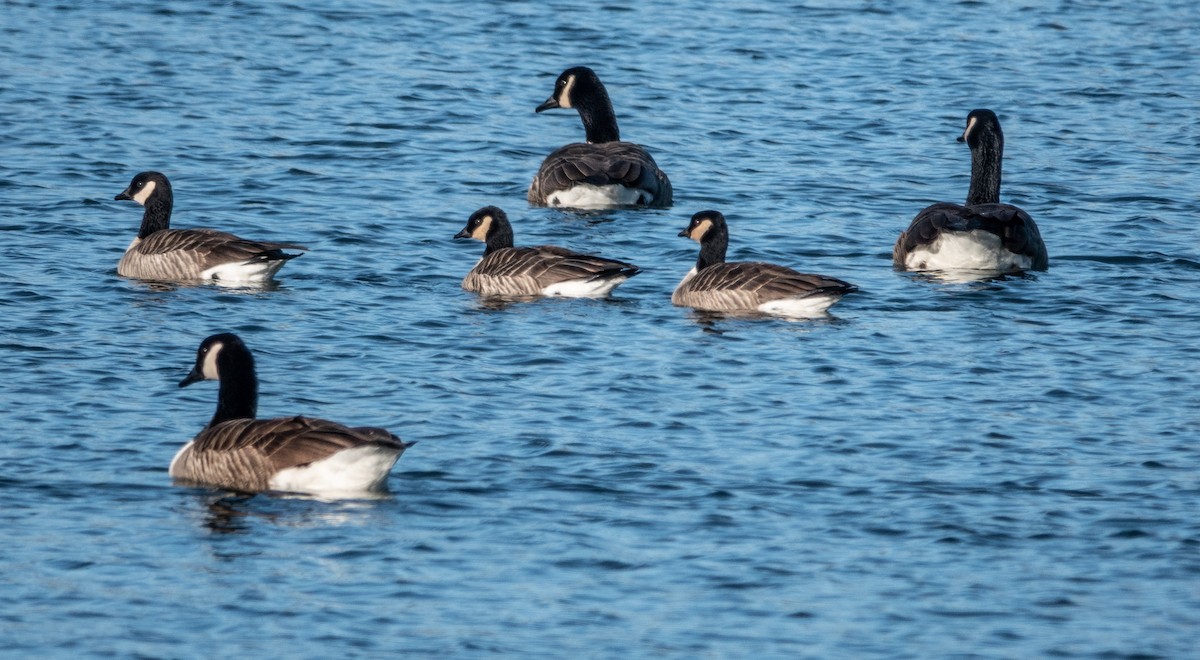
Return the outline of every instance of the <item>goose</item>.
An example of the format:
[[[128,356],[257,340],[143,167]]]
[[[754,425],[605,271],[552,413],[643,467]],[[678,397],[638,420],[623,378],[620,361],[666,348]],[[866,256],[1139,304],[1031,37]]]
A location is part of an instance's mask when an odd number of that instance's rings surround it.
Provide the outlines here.
[[[137,174],[126,189],[115,196],[115,200],[133,200],[145,208],[139,233],[129,246],[118,264],[118,274],[129,278],[163,281],[215,281],[223,283],[260,283],[269,281],[286,261],[301,255],[284,253],[284,249],[308,250],[303,246],[290,243],[265,242],[243,239],[231,234],[206,228],[186,229],[169,229],[173,204],[173,192],[167,177],[159,172],[148,171]]]
[[[466,225],[454,238],[472,238],[486,243],[484,255],[463,280],[462,288],[485,296],[516,297],[553,296],[570,297],[601,297],[607,295],[624,281],[640,272],[638,267],[625,262],[579,253],[558,246],[513,247],[513,230],[505,212],[494,206],[486,206],[476,211],[470,216]]]
[[[677,235],[698,241],[701,247],[696,265],[685,276],[672,295],[673,304],[711,312],[758,313],[791,318],[819,317],[845,294],[857,291],[857,287],[839,279],[818,275],[801,273],[780,265],[757,262],[725,262],[728,243],[728,229],[725,217],[719,211],[707,210],[693,215],[688,226]]]
[[[968,144],[972,157],[970,186],[965,205],[944,202],[931,205],[918,213],[906,231],[901,233],[894,247],[893,257],[896,268],[917,271],[944,271],[977,270],[1003,273],[1030,270],[1045,270],[1048,266],[1047,251],[1036,224],[1029,214],[1016,206],[999,203],[1004,139],[998,118],[992,110],[976,109],[968,113],[965,131],[957,140]]]
[[[642,146],[620,140],[618,125],[606,88],[592,69],[583,66],[566,69],[557,79],[553,94],[534,110],[538,113],[554,108],[577,109],[586,132],[586,142],[568,144],[552,152],[543,162],[528,191],[528,200],[532,205],[592,209],[628,206],[667,207],[672,204],[672,187],[668,178]]]
[[[179,482],[211,486],[250,493],[268,490],[315,494],[359,493],[383,490],[389,471],[404,451],[415,443],[406,443],[383,428],[349,427],[332,421],[300,416],[256,420],[258,384],[253,356],[243,341],[232,332],[207,336],[198,348],[193,369],[179,384],[181,388],[202,380],[219,380],[217,409],[206,427],[178,451],[169,465],[169,475]]]

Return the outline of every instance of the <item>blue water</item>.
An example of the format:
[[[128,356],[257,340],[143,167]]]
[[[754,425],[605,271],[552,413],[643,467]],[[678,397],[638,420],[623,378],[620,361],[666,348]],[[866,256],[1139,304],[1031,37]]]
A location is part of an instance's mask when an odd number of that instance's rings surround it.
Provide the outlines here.
[[[279,3],[5,3],[0,10],[0,398],[0,656],[309,657],[416,655],[559,657],[1193,657],[1200,644],[1200,383],[1199,74],[1200,12],[1193,3],[838,3],[524,3],[342,2],[315,9]],[[238,331],[258,356],[263,416],[306,413],[354,424],[385,426],[416,444],[394,469],[387,499],[333,502],[271,496],[243,497],[171,484],[165,469],[174,452],[209,420],[216,386],[177,388],[203,336]],[[1052,258],[1048,272],[976,283],[938,282],[891,270],[891,243],[923,205],[965,197],[970,155],[955,139],[972,107],[996,109],[1007,136],[1003,197],[1036,217]],[[590,64],[609,86],[625,138],[647,144],[676,186],[673,209],[582,214],[528,207],[523,194],[542,156],[583,133],[570,112],[533,113],[564,67]],[[208,226],[311,246],[268,291],[150,286],[116,277],[115,264],[136,231],[141,209],[112,199],[138,170],[164,170],[175,184],[176,226]],[[764,259],[849,280],[863,289],[814,322],[709,319],[669,305],[669,293],[695,259],[695,244],[675,236],[694,211],[719,208],[731,222],[731,259]],[[489,203],[509,211],[519,243],[554,243],[632,261],[645,269],[607,301],[545,301],[492,309],[458,287],[483,246],[450,240],[472,211]]]

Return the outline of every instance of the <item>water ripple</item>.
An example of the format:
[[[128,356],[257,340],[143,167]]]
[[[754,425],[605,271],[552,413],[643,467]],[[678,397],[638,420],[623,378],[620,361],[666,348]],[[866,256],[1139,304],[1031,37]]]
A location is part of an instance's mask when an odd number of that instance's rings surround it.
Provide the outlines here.
[[[0,491],[5,595],[0,640],[17,655],[429,654],[928,657],[989,653],[1005,656],[1188,657],[1197,645],[1197,432],[1197,229],[1194,45],[1191,5],[1013,7],[975,0],[871,6],[587,3],[437,5],[359,0],[335,8],[225,3],[79,5],[7,2],[3,34],[0,208],[0,365],[6,377]],[[387,427],[418,444],[401,459],[384,498],[343,502],[280,496],[245,497],[170,485],[164,466],[212,414],[215,387],[176,388],[207,333],[242,332],[259,359],[262,415],[305,413]],[[1051,250],[1049,272],[957,282],[892,271],[890,243],[921,207],[965,196],[970,158],[957,138],[967,109],[996,108],[1007,134],[1004,196],[1034,214]],[[524,191],[544,153],[583,134],[571,112],[533,113],[564,66],[591,64],[608,84],[626,138],[646,144],[677,187],[674,209],[581,213],[528,207]],[[176,185],[176,223],[308,244],[313,250],[287,266],[278,285],[252,289],[149,285],[116,278],[115,263],[137,230],[137,209],[111,199],[137,170],[166,170]],[[695,245],[675,235],[699,208],[721,208],[731,220],[731,259],[775,261],[859,284],[826,321],[795,323],[704,315],[670,306],[669,293],[696,258]],[[486,304],[458,287],[482,249],[450,238],[482,204],[506,208],[522,244],[548,243],[618,256],[644,268],[609,300]]]

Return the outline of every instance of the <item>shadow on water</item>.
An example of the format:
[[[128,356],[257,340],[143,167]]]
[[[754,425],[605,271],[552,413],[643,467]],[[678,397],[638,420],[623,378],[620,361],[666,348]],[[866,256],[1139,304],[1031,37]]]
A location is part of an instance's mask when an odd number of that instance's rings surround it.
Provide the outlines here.
[[[136,287],[149,292],[160,293],[169,293],[186,289],[198,289],[206,287],[215,287],[223,293],[244,294],[253,294],[278,291],[286,287],[278,280],[273,279],[265,282],[256,283],[248,282],[226,282],[219,280],[186,282],[130,279],[129,281]]]
[[[507,310],[527,304],[552,304],[579,305],[594,302],[606,305],[623,306],[630,306],[631,301],[615,292],[611,295],[598,297],[584,297],[578,298],[562,296],[478,296],[474,308],[479,311],[498,312]]]
[[[979,284],[984,285],[1005,282],[1016,279],[1037,281],[1037,272],[1015,272],[988,270],[961,269],[963,270],[915,271],[906,274],[914,281],[932,284]]]
[[[803,317],[779,316],[755,311],[737,312],[718,312],[692,309],[687,316],[707,333],[724,334],[741,324],[764,323],[776,323],[787,324],[791,327],[802,329],[847,323],[835,315],[825,312],[818,315]]]
[[[254,497],[249,495],[222,495],[218,496],[209,496],[209,500],[206,505],[207,510],[204,519],[204,526],[216,534],[233,534],[246,532],[249,528],[247,516],[251,515],[247,503]]]
[[[254,531],[257,522],[267,523],[270,527],[319,528],[363,524],[377,503],[394,500],[390,493],[358,493],[345,497],[334,498],[295,493],[274,492],[255,494],[200,492],[197,497],[203,508],[202,525],[210,532],[220,535],[245,534]]]

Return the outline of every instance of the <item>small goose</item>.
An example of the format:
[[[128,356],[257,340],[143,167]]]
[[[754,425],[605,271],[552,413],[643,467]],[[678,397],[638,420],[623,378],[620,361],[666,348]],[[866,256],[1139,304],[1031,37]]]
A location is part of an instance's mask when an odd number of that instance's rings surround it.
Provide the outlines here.
[[[801,318],[820,316],[844,295],[856,291],[857,287],[842,280],[813,274],[804,274],[783,266],[758,262],[725,262],[729,234],[726,220],[720,212],[709,210],[693,214],[688,226],[678,234],[699,242],[701,246],[696,266],[687,273],[672,295],[672,301],[675,305],[692,307],[701,311],[748,313],[758,312],[782,317]]]
[[[918,271],[942,271],[975,270],[1003,272],[1046,269],[1048,265],[1047,251],[1034,220],[1023,210],[1012,205],[999,203],[1004,139],[996,113],[986,109],[975,109],[968,114],[965,131],[957,140],[969,144],[972,156],[971,182],[965,205],[942,203],[931,205],[917,214],[906,231],[901,233],[894,247],[894,263],[897,268]]]
[[[614,111],[605,87],[593,70],[585,66],[566,69],[558,78],[552,96],[534,109],[537,113],[554,108],[577,109],[586,131],[586,143],[572,143],[555,150],[544,160],[528,191],[528,200],[532,205],[592,209],[628,206],[667,207],[672,204],[672,189],[669,179],[646,150],[638,144],[621,141]]]
[[[308,250],[301,245],[247,240],[231,234],[210,229],[169,229],[173,204],[172,188],[166,176],[157,172],[143,172],[136,175],[126,189],[115,196],[115,200],[132,200],[145,207],[141,226],[138,235],[129,246],[118,264],[118,275],[132,278],[163,281],[184,281],[207,280],[229,283],[259,283],[269,281],[287,260],[301,255],[283,253],[283,249]]]
[[[168,474],[179,481],[253,493],[268,490],[316,494],[359,493],[383,489],[390,469],[411,443],[406,443],[383,428],[360,427],[352,428],[330,421],[299,416],[256,420],[258,383],[252,354],[237,335],[226,333],[210,336],[200,344],[192,371],[179,383],[180,388],[201,380],[219,380],[218,405],[210,423],[174,456]]]
[[[473,238],[486,244],[484,256],[462,281],[463,289],[487,296],[516,297],[551,296],[574,297],[603,297],[629,278],[641,272],[638,267],[628,263],[591,255],[581,254],[558,246],[513,247],[513,231],[505,212],[494,206],[487,206],[472,213],[465,227],[453,238]]]

